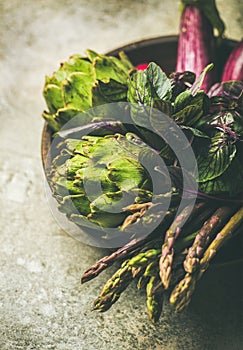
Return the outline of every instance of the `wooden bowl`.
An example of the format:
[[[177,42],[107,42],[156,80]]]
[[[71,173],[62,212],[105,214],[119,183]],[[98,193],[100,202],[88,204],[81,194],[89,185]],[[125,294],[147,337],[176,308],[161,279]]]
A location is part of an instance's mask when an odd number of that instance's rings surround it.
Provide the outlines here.
[[[152,61],[158,64],[168,74],[175,70],[177,52],[178,36],[164,36],[135,42],[118,48],[106,53],[107,55],[118,56],[119,51],[124,51],[127,55],[134,65]],[[224,261],[232,261],[242,256],[242,237],[237,237],[227,244],[227,247],[222,249],[221,253],[213,261],[221,263]],[[228,56],[236,44],[236,41],[228,40],[223,40],[217,51],[217,58],[218,70],[220,71],[224,65]],[[47,156],[51,143],[52,133],[47,123],[45,123],[42,134],[41,151],[42,161],[44,169],[46,164]]]

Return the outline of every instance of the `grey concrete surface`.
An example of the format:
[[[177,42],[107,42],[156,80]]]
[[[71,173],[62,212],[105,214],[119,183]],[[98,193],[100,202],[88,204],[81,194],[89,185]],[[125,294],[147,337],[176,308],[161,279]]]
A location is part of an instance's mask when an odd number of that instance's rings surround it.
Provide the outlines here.
[[[0,285],[0,350],[35,350],[39,349],[74,350],[140,349],[153,350],[239,350],[243,348],[242,299],[242,270],[240,266],[221,270],[212,269],[201,282],[188,311],[179,315],[174,315],[166,303],[163,316],[155,327],[147,319],[144,294],[131,286],[121,299],[109,312],[102,314],[90,311],[94,299],[112,271],[106,271],[97,279],[84,286],[80,286],[80,276],[85,269],[104,254],[102,250],[89,247],[77,241],[61,230],[51,215],[45,198],[40,153],[40,143],[43,124],[41,113],[44,108],[42,90],[45,74],[49,74],[58,67],[60,61],[67,59],[73,53],[83,53],[87,47],[103,52],[132,41],[162,35],[178,33],[178,1],[166,0],[141,1],[63,0],[22,0],[0,0],[0,7],[0,77],[0,108],[1,112],[0,137],[1,151],[0,174]],[[218,5],[228,26],[227,36],[238,40],[242,35],[242,24],[243,2],[235,0],[227,1],[219,0]]]

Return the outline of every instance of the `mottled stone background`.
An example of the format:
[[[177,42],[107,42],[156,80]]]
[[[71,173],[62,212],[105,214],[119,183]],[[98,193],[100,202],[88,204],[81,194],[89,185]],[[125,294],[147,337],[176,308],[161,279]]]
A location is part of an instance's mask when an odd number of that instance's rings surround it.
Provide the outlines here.
[[[134,1],[70,0],[32,0],[0,0],[0,65],[1,71],[0,80],[1,118],[0,137],[1,151],[0,174],[0,285],[0,350],[56,349],[61,350],[100,350],[115,349],[178,350],[239,350],[243,348],[242,300],[242,270],[240,265],[222,270],[214,268],[202,279],[189,310],[179,315],[174,315],[166,303],[163,317],[155,328],[148,320],[145,307],[145,294],[137,292],[134,285],[130,287],[120,300],[109,312],[102,314],[90,311],[92,302],[112,271],[106,271],[96,280],[84,286],[79,285],[81,273],[92,263],[104,254],[101,250],[83,245],[61,230],[51,215],[45,198],[40,153],[40,145],[43,122],[41,115],[44,105],[42,90],[45,74],[49,74],[58,67],[60,61],[67,59],[73,53],[82,53],[89,47],[102,53],[135,40],[178,33],[179,2],[171,0]],[[227,37],[240,40],[242,34],[243,1],[238,0],[224,1],[218,0],[218,6],[227,25]]]

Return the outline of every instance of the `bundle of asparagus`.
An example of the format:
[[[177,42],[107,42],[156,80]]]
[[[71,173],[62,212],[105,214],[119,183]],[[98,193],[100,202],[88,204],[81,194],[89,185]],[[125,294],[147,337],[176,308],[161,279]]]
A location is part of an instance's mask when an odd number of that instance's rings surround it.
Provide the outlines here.
[[[121,266],[106,284],[94,304],[94,309],[101,311],[106,311],[117,301],[121,294],[133,280],[138,277],[137,286],[139,289],[146,286],[148,315],[152,322],[157,322],[162,312],[163,301],[163,297],[165,290],[169,289],[170,293],[170,302],[176,311],[181,311],[187,307],[190,301],[197,282],[208,268],[212,259],[226,241],[236,235],[243,232],[243,206],[238,205],[231,206],[212,206],[207,212],[208,218],[201,227],[193,232],[188,231],[188,226],[183,227],[180,233],[183,237],[172,242],[169,238],[174,236],[180,227],[180,223],[183,219],[184,212],[177,216],[169,228],[166,232],[164,241],[162,237],[149,241],[134,240],[111,254],[101,259],[87,270],[83,275],[81,281],[84,283],[91,280],[113,264],[118,261],[123,261]],[[198,226],[198,208],[194,213],[194,223],[191,223],[191,227]],[[160,247],[162,244],[162,253]]]
[[[129,241],[94,264],[83,275],[81,281],[87,283],[116,262],[121,266],[105,285],[94,304],[94,310],[106,311],[116,302],[132,281],[136,280],[138,289],[146,289],[148,315],[152,322],[157,322],[162,312],[164,295],[170,294],[169,300],[175,311],[181,311],[188,306],[198,281],[209,267],[215,255],[226,242],[243,231],[243,198],[242,194],[243,168],[243,93],[242,70],[238,58],[242,45],[233,51],[225,67],[222,82],[212,85],[216,75],[212,72],[216,39],[213,32],[214,26],[222,36],[224,26],[213,1],[183,1],[177,64],[177,71],[168,77],[154,62],[136,69],[123,52],[119,58],[100,55],[88,49],[86,57],[77,55],[72,57],[51,77],[47,77],[44,92],[49,111],[42,114],[55,133],[81,112],[80,126],[83,131],[90,124],[93,132],[81,137],[67,131],[59,133],[59,143],[48,173],[48,179],[59,208],[77,226],[92,229],[97,226],[104,234],[111,228],[118,228],[119,232],[125,233],[134,227]],[[182,188],[185,175],[182,163],[164,136],[165,128],[170,128],[172,124],[166,124],[159,113],[165,113],[186,137],[196,159],[198,171],[194,179],[199,188]],[[128,110],[128,123],[116,122],[106,112],[98,117],[88,108],[112,102],[126,103],[125,114]],[[161,187],[156,193],[152,179],[146,168],[148,162]],[[158,156],[168,168],[167,177],[158,163]],[[185,201],[183,206],[179,205],[186,192],[195,201]],[[135,235],[142,228],[149,231],[146,235]],[[171,190],[163,186],[171,176]],[[171,202],[168,208],[163,205],[169,198]],[[88,195],[87,187],[93,189]],[[234,51],[238,57],[233,60]],[[232,69],[232,65],[237,65],[237,69]],[[65,133],[69,138],[62,138]]]

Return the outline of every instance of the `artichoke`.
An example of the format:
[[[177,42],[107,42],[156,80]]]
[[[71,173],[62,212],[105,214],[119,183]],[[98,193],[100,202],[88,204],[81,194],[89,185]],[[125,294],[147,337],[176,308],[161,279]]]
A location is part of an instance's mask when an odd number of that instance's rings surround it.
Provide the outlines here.
[[[116,229],[114,233],[127,231],[135,224],[136,228],[129,233],[141,235],[150,233],[163,218],[168,208],[171,198],[171,183],[165,181],[165,174],[156,171],[156,165],[159,157],[137,136],[131,133],[121,134],[116,133],[104,136],[91,135],[80,138],[68,138],[58,144],[58,155],[52,160],[49,175],[49,182],[54,196],[58,202],[58,207],[61,212],[66,214],[67,218],[77,225],[90,230],[99,230],[103,235],[111,229]],[[141,225],[138,230],[137,223]]]
[[[78,114],[83,112],[95,106],[105,103],[121,101],[126,100],[127,90],[127,81],[129,77],[129,73],[133,66],[124,53],[120,51],[119,58],[103,55],[90,50],[86,51],[87,56],[83,56],[78,54],[71,56],[68,61],[61,63],[59,70],[54,72],[52,76],[46,76],[43,94],[49,111],[43,111],[43,116],[53,131],[57,131],[72,118]],[[92,116],[86,115],[85,123],[92,121]]]

